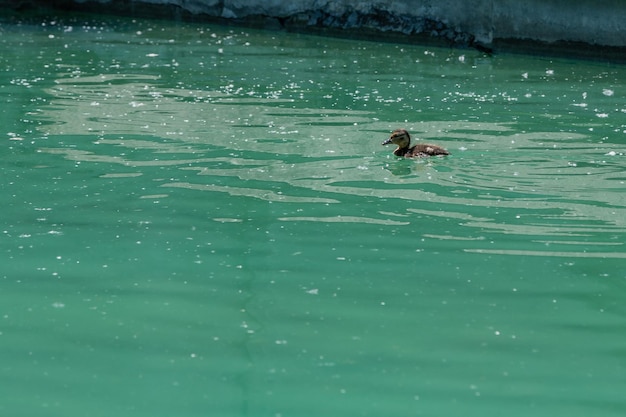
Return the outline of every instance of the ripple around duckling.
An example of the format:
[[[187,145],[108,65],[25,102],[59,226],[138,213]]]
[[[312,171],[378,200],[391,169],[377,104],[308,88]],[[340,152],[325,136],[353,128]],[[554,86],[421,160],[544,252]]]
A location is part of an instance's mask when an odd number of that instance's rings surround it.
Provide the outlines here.
[[[513,153],[501,153],[488,159],[474,158],[471,152],[436,164],[423,164],[401,159],[396,164],[409,170],[399,177],[392,172],[381,171],[381,162],[372,157],[362,158],[305,158],[282,155],[280,159],[268,159],[266,154],[255,151],[245,158],[208,156],[206,151],[198,153],[198,144],[182,149],[179,143],[167,143],[162,147],[149,140],[127,140],[99,139],[92,148],[100,153],[72,148],[40,148],[41,152],[64,155],[67,159],[84,162],[108,163],[130,167],[169,167],[207,178],[190,181],[165,181],[160,187],[220,193],[280,203],[323,204],[336,204],[350,200],[349,196],[384,201],[405,201],[396,205],[396,214],[408,216],[397,224],[369,216],[353,217],[364,223],[404,225],[419,222],[421,218],[457,219],[462,226],[482,233],[537,236],[557,236],[564,239],[601,232],[607,233],[624,231],[624,221],[619,215],[623,208],[621,194],[603,192],[620,188],[620,181],[613,180],[617,165],[605,163],[575,167],[565,166],[557,153],[553,153],[557,158],[528,159],[532,162],[519,161]],[[166,158],[138,159],[122,149],[170,155]],[[302,221],[327,221],[328,217],[302,216]],[[584,185],[577,177],[576,170],[583,180],[594,180],[595,189]],[[230,184],[206,184],[207,180],[223,178]],[[109,178],[143,174],[136,173],[102,174]],[[248,181],[261,181],[258,188],[243,186]],[[354,218],[341,209],[335,214],[346,219]],[[179,154],[197,154],[197,158],[177,158]],[[493,216],[484,217],[485,209],[495,212]],[[411,203],[418,203],[425,208],[410,207]],[[494,167],[499,168],[495,173],[488,170]],[[594,170],[593,175],[586,174],[590,169]]]

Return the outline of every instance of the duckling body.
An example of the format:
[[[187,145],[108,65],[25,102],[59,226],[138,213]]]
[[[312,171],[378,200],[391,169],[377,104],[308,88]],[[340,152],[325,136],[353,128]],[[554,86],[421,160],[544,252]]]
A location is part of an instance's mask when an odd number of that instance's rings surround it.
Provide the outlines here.
[[[439,155],[444,156],[450,154],[447,150],[439,146],[430,144],[417,144],[411,147],[410,144],[410,134],[404,129],[397,129],[392,132],[390,138],[383,142],[382,145],[386,145],[392,143],[398,146],[394,151],[394,155],[401,157],[413,158],[414,157],[420,158]]]

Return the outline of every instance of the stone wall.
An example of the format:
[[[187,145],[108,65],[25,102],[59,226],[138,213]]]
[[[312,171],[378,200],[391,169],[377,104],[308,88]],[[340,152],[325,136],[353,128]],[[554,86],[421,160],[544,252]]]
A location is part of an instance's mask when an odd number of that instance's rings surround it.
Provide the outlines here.
[[[193,17],[219,18],[239,22],[269,22],[289,29],[326,28],[347,31],[368,31],[372,33],[398,34],[439,38],[449,43],[488,47],[499,42],[510,42],[542,44],[559,43],[578,43],[590,46],[613,47],[622,52],[626,46],[626,1],[608,0],[374,0],[367,1],[356,0],[0,0],[0,7],[35,7],[50,6],[85,10],[102,8],[120,11],[132,11],[135,15],[142,14],[142,9],[153,12],[157,9],[178,11]]]
[[[626,47],[626,2],[617,0],[534,0],[530,1],[508,0],[495,0],[491,20],[493,29],[492,35],[493,39],[529,39],[547,42],[565,41],[574,42],[581,42],[593,45]]]

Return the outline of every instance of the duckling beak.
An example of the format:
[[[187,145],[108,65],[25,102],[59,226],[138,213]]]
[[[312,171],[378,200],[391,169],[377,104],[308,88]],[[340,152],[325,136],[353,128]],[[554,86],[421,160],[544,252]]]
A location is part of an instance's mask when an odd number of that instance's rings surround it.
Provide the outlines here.
[[[391,138],[388,139],[383,142],[382,141],[382,145],[387,145],[391,143],[392,143]]]

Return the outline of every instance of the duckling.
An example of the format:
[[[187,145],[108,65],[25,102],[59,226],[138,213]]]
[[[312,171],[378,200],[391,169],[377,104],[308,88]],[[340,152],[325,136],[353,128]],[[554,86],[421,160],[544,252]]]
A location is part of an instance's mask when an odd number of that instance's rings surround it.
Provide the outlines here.
[[[407,157],[409,158],[416,157],[420,158],[438,155],[449,155],[449,152],[440,146],[429,144],[417,144],[411,147],[410,146],[410,134],[404,129],[397,129],[392,132],[390,138],[383,142],[382,145],[386,145],[392,143],[398,146],[394,151],[394,155],[401,157]]]

